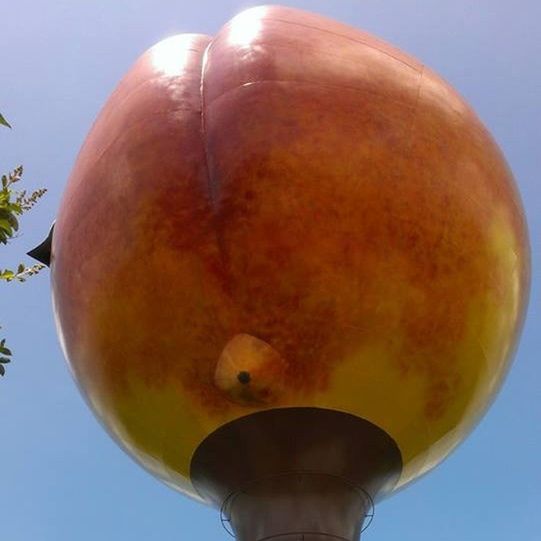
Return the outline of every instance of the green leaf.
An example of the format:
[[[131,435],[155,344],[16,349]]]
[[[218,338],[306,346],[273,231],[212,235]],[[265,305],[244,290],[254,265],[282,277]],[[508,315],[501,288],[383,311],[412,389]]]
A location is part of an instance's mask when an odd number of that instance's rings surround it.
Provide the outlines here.
[[[4,376],[5,374],[5,368],[1,363],[0,365],[0,376]]]
[[[21,203],[14,202],[10,202],[7,206],[8,211],[19,215],[23,213],[23,210],[20,204]]]
[[[0,229],[4,230],[7,234],[10,234],[12,228],[7,219],[1,218],[0,219]]]
[[[10,359],[6,357],[0,357],[0,363],[2,364],[6,364],[11,362],[11,359]]]
[[[0,354],[5,355],[11,356],[12,354],[12,353],[9,349],[4,346],[1,346],[0,349]]]
[[[0,112],[0,125],[2,125],[6,127],[11,128],[11,126]]]
[[[12,280],[15,275],[14,272],[8,269],[4,269],[6,270],[0,272],[0,279],[4,279],[8,281]]]
[[[18,265],[17,270],[17,274],[20,274],[24,272],[26,268],[24,264],[22,264],[22,263]]]
[[[11,227],[16,231],[18,231],[19,225],[19,223],[16,217],[12,214],[8,214],[7,219]]]

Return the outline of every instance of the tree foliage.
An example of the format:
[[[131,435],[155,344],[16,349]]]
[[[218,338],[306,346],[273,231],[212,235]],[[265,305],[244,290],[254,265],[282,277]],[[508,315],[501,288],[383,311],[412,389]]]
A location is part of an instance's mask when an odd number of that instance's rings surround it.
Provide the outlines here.
[[[23,167],[19,166],[6,174],[2,175],[1,179],[0,202],[0,244],[6,245],[17,236],[19,229],[19,217],[32,208],[45,193],[46,189],[39,189],[29,193],[25,190],[18,190],[16,184],[21,181],[23,173]],[[15,268],[0,268],[0,280],[8,282],[14,281],[23,282],[29,277],[38,273],[45,265],[39,264],[29,266],[21,263]],[[6,340],[0,339],[0,376],[5,375],[5,364],[10,362],[12,353],[5,344]],[[11,128],[4,116],[0,113],[0,126]]]

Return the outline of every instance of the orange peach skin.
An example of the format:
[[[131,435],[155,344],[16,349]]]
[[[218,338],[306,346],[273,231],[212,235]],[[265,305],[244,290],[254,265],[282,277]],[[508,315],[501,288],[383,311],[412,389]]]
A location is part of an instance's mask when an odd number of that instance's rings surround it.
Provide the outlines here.
[[[308,13],[282,7],[260,7],[246,11],[225,25],[215,38],[199,35],[177,35],[151,48],[136,62],[107,102],[81,150],[63,200],[55,231],[52,266],[53,300],[62,345],[76,379],[93,410],[120,444],[150,471],[170,485],[197,498],[189,478],[189,459],[200,441],[223,423],[266,407],[316,406],[349,412],[377,424],[397,441],[405,463],[399,487],[435,466],[466,436],[493,399],[509,366],[521,327],[529,283],[529,253],[525,221],[513,178],[495,142],[463,99],[446,83],[418,61],[366,33]],[[238,370],[246,357],[260,379],[257,397],[235,395],[228,369]]]

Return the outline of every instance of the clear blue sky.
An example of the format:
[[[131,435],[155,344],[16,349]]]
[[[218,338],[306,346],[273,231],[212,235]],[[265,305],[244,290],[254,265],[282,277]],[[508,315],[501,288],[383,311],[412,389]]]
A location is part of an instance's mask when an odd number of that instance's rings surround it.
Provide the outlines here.
[[[529,220],[534,268],[530,309],[516,361],[494,406],[467,442],[435,471],[377,508],[375,520],[362,539],[392,541],[522,540],[539,541],[541,529],[541,394],[540,390],[541,314],[539,279],[541,236],[541,129],[541,41],[538,24],[541,17],[540,0],[420,0],[294,1],[282,0],[283,4],[319,12],[376,34],[421,59],[451,82],[472,104],[500,144],[517,178]],[[0,322],[16,357],[0,387],[0,541],[227,540],[216,513],[177,494],[146,474],[109,439],[81,399],[62,358],[53,324],[47,271],[24,285],[0,285]],[[0,110],[15,128],[0,130],[0,170],[24,163],[27,187],[48,186],[48,196],[23,222],[23,234],[6,250],[0,249],[0,268],[17,261],[46,234],[80,145],[103,102],[138,55],[160,39],[181,32],[213,33],[235,13],[254,4],[247,0],[199,0],[195,2],[162,0],[17,0],[2,0],[0,11]]]

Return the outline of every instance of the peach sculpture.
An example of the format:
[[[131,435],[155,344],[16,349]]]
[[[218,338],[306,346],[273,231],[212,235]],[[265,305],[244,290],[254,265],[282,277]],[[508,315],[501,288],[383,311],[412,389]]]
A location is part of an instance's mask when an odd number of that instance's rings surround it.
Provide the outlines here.
[[[465,438],[493,400],[508,369],[518,339],[528,293],[529,255],[526,225],[513,177],[498,147],[471,108],[448,84],[417,60],[369,34],[310,13],[282,7],[263,6],[245,11],[226,24],[215,37],[187,33],[163,40],[140,57],[110,97],[83,146],[65,192],[52,238],[51,263],[54,310],[61,342],[74,376],[93,411],[120,445],[146,469],[172,487],[219,508],[241,541],[278,537],[312,540],[357,538],[373,501],[385,497],[436,466]]]

